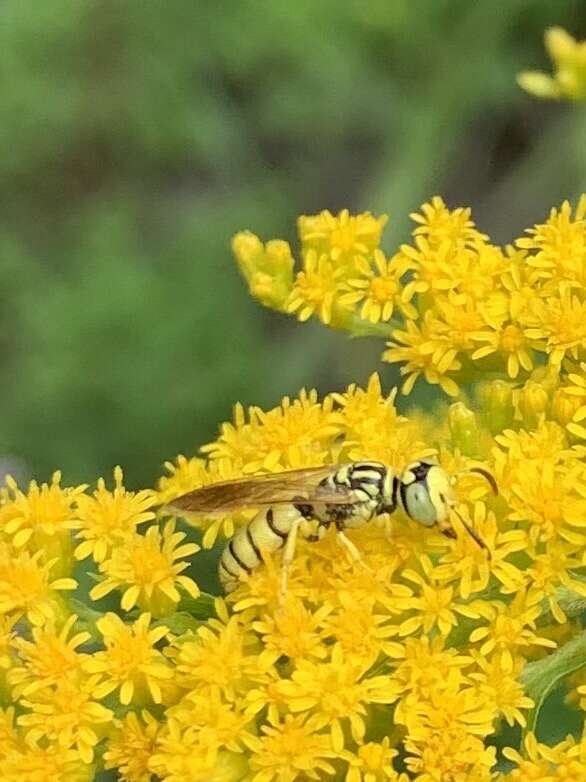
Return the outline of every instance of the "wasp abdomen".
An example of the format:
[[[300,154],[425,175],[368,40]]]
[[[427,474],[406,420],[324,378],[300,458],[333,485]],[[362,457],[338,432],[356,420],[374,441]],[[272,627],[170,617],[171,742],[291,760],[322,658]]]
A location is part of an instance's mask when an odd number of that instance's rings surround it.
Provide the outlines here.
[[[228,592],[236,588],[243,575],[250,573],[262,562],[262,551],[272,553],[284,546],[289,534],[293,522],[299,519],[299,511],[293,506],[273,506],[258,512],[250,522],[236,532],[223,550],[219,563],[219,576],[224,588]]]

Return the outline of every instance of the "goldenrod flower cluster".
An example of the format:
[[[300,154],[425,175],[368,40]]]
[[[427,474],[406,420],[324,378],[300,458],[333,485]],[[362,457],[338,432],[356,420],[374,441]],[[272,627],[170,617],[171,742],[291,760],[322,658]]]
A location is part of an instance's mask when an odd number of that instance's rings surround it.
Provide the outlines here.
[[[551,378],[552,391],[558,377],[565,377],[554,403],[559,417],[579,422],[586,411],[571,406],[578,398],[586,351],[586,196],[582,197],[574,210],[567,201],[510,246],[498,247],[476,228],[468,208],[448,209],[440,197],[436,197],[411,216],[416,225],[411,240],[388,258],[379,245],[386,216],[375,218],[369,212],[351,217],[345,210],[336,216],[326,211],[314,217],[301,217],[298,222],[302,269],[293,275],[293,259],[287,244],[279,242],[278,264],[272,241],[265,244],[248,232],[238,234],[233,241],[234,253],[252,291],[262,302],[285,312],[296,313],[301,321],[314,315],[329,326],[346,329],[355,335],[377,334],[388,338],[384,361],[400,362],[404,393],[409,393],[419,377],[439,386],[450,396],[457,396],[462,386],[491,377],[513,380],[535,406],[539,393],[532,384],[537,370]],[[263,294],[259,294],[259,275],[263,282]],[[546,406],[554,401],[542,398],[541,405]]]
[[[568,33],[560,27],[552,27],[545,32],[545,42],[546,48],[555,68],[554,76],[550,76],[540,71],[525,71],[520,73],[517,80],[520,86],[531,94],[539,98],[577,101],[586,99],[586,42],[578,42]]]
[[[396,389],[384,390],[379,376],[321,398],[307,390],[269,410],[236,406],[233,418],[198,456],[171,461],[156,490],[127,491],[118,467],[112,485],[65,487],[57,473],[50,483],[20,488],[10,479],[0,497],[0,778],[9,782],[89,782],[103,769],[113,770],[121,782],[303,782],[320,779],[353,782],[577,782],[586,779],[586,740],[571,736],[551,746],[537,739],[541,706],[553,686],[565,682],[573,708],[584,720],[586,640],[580,617],[586,607],[586,426],[586,365],[579,313],[586,298],[586,198],[574,211],[566,204],[510,248],[497,248],[473,226],[468,209],[449,211],[439,198],[421,208],[412,242],[388,259],[379,246],[385,218],[324,214],[300,220],[303,269],[295,274],[289,247],[241,233],[235,240],[236,255],[255,295],[270,306],[364,334],[369,326],[386,328],[387,358],[401,361],[410,388],[414,374],[438,384],[457,399],[432,410],[399,412]],[[199,547],[210,548],[253,518],[254,509],[186,522],[168,517],[163,506],[173,498],[210,482],[365,459],[380,460],[398,472],[419,458],[435,459],[457,480],[458,512],[487,544],[482,550],[454,515],[454,541],[395,513],[347,533],[363,558],[351,562],[331,529],[319,543],[299,540],[284,602],[280,602],[280,554],[271,555],[226,598],[200,594],[196,581]],[[500,490],[496,497],[479,475],[465,471],[475,465],[492,472]]]

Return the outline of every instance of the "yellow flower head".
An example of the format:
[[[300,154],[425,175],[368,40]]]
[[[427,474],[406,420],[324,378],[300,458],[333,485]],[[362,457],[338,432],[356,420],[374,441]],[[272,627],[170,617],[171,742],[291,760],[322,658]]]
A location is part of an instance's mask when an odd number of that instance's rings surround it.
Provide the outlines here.
[[[75,749],[84,763],[89,764],[93,761],[95,747],[100,739],[104,736],[106,728],[113,716],[112,711],[99,703],[101,696],[97,686],[98,676],[77,681],[61,680],[55,686],[34,692],[28,699],[22,698],[21,703],[28,711],[17,718],[17,724],[25,729],[27,744],[32,745],[45,742],[57,742],[62,750]]]
[[[555,70],[553,77],[539,71],[523,71],[518,76],[518,84],[528,92],[539,98],[579,100],[586,99],[586,42],[578,42],[568,33],[560,27],[550,27],[545,34],[545,44],[554,66]]]
[[[14,654],[13,653],[13,643],[16,636],[16,630],[14,626],[18,620],[18,616],[5,615],[0,617],[0,669],[8,669],[12,666]]]
[[[114,731],[108,742],[107,748],[104,754],[105,769],[116,769],[121,782],[151,782],[152,775],[148,765],[155,748],[160,725],[154,717],[146,709],[139,712],[129,711],[123,720],[118,720]]]
[[[78,616],[71,615],[58,632],[53,622],[48,622],[43,628],[32,627],[32,641],[18,636],[13,645],[18,654],[20,664],[14,666],[9,675],[14,698],[29,697],[36,691],[66,680],[76,681],[80,672],[82,661],[88,656],[79,652],[78,648],[90,639],[89,632],[77,632],[69,638]]]
[[[19,616],[25,615],[34,626],[42,626],[45,621],[63,617],[65,610],[60,592],[66,590],[74,590],[78,583],[72,578],[59,578],[52,580],[52,570],[55,560],[42,564],[44,552],[40,551],[31,554],[26,551],[15,552],[10,546],[0,543],[0,615],[8,613]]]
[[[65,749],[55,741],[45,747],[25,744],[17,746],[6,754],[1,760],[2,766],[2,782],[56,782],[93,782],[95,775],[95,765],[87,761],[77,749]]]
[[[44,483],[39,487],[35,481],[31,482],[26,494],[19,489],[15,481],[10,476],[6,479],[8,490],[5,496],[5,501],[0,509],[0,530],[10,537],[15,548],[19,549],[25,547],[31,552],[43,550],[46,560],[58,557],[58,564],[54,569],[54,575],[70,575],[71,537],[70,530],[75,527],[75,514],[74,505],[77,498],[85,489],[84,485],[74,488],[64,488],[60,487],[61,473],[58,471],[53,474],[51,484]]]
[[[175,642],[173,657],[176,677],[180,686],[187,690],[198,689],[203,692],[208,690],[221,692],[228,701],[236,700],[239,694],[247,690],[259,671],[259,667],[256,655],[259,649],[254,636],[244,630],[240,621],[232,616],[226,624],[219,622],[210,626],[203,626],[197,630],[195,637],[188,636]]]
[[[340,753],[344,745],[343,726],[347,724],[355,741],[360,742],[364,739],[366,705],[374,703],[392,703],[398,698],[399,689],[389,676],[365,676],[366,663],[352,658],[348,659],[339,644],[332,648],[330,661],[316,663],[301,659],[290,679],[282,682],[281,688],[293,713],[309,713],[308,725],[320,730],[327,727],[330,733],[333,748]]]
[[[446,336],[436,330],[432,317],[426,317],[420,328],[413,320],[406,323],[406,331],[396,329],[393,333],[393,341],[388,343],[388,348],[383,354],[383,359],[390,362],[405,362],[400,371],[402,375],[407,377],[402,390],[403,394],[409,394],[417,380],[422,375],[429,384],[438,384],[449,396],[456,396],[459,391],[457,384],[447,373],[461,369],[461,364],[457,358],[457,351]]]
[[[212,764],[223,749],[232,752],[241,752],[254,735],[248,729],[254,726],[250,714],[244,711],[242,703],[238,704],[226,702],[218,690],[211,692],[190,692],[176,705],[172,706],[167,713],[170,732],[186,731],[190,736],[190,740],[197,740],[205,752],[207,761]]]
[[[149,490],[143,490],[137,493],[127,491],[123,485],[123,472],[118,466],[114,471],[115,488],[111,492],[106,489],[104,480],[100,478],[92,497],[82,494],[77,499],[78,508],[77,515],[77,536],[83,540],[75,549],[75,555],[79,560],[84,559],[91,554],[96,562],[101,562],[106,558],[113,547],[129,538],[135,531],[137,526],[154,518],[154,513],[151,509],[156,502],[156,492]]]
[[[339,296],[340,305],[353,307],[361,303],[359,314],[361,318],[372,323],[390,320],[395,310],[399,308],[403,314],[409,317],[416,317],[417,312],[409,303],[402,289],[401,280],[412,264],[401,254],[387,260],[381,249],[374,250],[372,261],[360,256],[355,260],[356,270],[355,276],[351,276],[342,284],[341,289],[348,291]]]
[[[131,704],[144,705],[149,702],[160,704],[163,700],[163,691],[173,677],[173,670],[163,655],[155,646],[170,632],[166,626],[149,627],[151,618],[149,614],[144,613],[131,625],[125,624],[116,614],[108,613],[96,622],[97,627],[103,638],[105,650],[96,652],[83,663],[84,670],[93,675],[99,683],[97,689],[98,697],[102,698],[116,690],[121,704],[126,705]]]
[[[337,755],[332,749],[329,736],[316,731],[303,716],[289,714],[280,722],[273,726],[263,726],[262,735],[249,742],[253,751],[250,763],[252,770],[256,772],[251,776],[251,782],[301,782],[306,779],[321,780],[331,779],[335,769],[330,761]]]
[[[165,468],[169,474],[161,477],[158,486],[158,502],[162,504],[181,495],[204,485],[210,480],[205,461],[197,457],[188,458],[178,454],[175,463],[169,461],[165,462]]]
[[[253,623],[252,628],[262,637],[263,649],[259,660],[272,664],[284,656],[292,660],[317,658],[322,659],[328,654],[323,642],[328,633],[324,626],[324,621],[333,608],[326,603],[312,612],[301,600],[291,597],[287,602],[285,611],[275,613],[269,612],[262,615],[260,620]]]
[[[199,590],[193,579],[181,574],[190,564],[181,558],[191,556],[200,549],[196,543],[182,543],[186,533],[175,532],[175,521],[168,521],[160,532],[159,526],[151,526],[144,535],[135,533],[125,544],[114,549],[110,557],[100,564],[102,579],[90,592],[91,599],[98,600],[116,589],[123,592],[121,607],[127,612],[137,605],[141,610],[148,611],[156,618],[163,617],[175,611],[181,599],[180,589],[194,599],[199,596]]]
[[[375,218],[369,211],[352,217],[347,210],[342,210],[336,217],[326,209],[316,216],[301,216],[298,220],[298,230],[303,249],[307,251],[312,250],[330,257],[337,267],[353,262],[356,256],[365,256],[377,249],[379,245],[382,231],[388,219],[385,214]]]
[[[526,779],[532,780],[549,779],[561,782],[578,782],[586,777],[586,758],[582,744],[577,744],[573,738],[569,737],[554,746],[550,746],[537,742],[534,733],[528,732],[525,737],[523,744],[523,754],[512,748],[506,747],[503,752],[506,758],[516,763],[518,767],[507,775],[503,776],[499,782],[521,782]]]
[[[344,271],[343,267],[336,266],[333,260],[325,254],[320,255],[313,249],[307,252],[304,258],[304,270],[298,273],[293,286],[286,309],[290,313],[296,313],[300,321],[307,321],[314,313],[324,324],[330,324],[334,318],[344,320],[344,315],[338,311],[334,312],[334,304],[337,298],[338,310],[344,310],[344,306],[337,296],[341,290],[341,282],[344,276]],[[350,307],[346,304],[345,308],[350,312]]]
[[[201,744],[197,732],[183,727],[172,719],[167,730],[159,735],[154,753],[149,760],[149,770],[164,782],[241,782],[248,768],[247,758],[241,753],[223,751],[209,755],[206,746]]]
[[[381,742],[370,742],[360,745],[355,755],[348,755],[349,767],[345,782],[384,782],[388,780],[392,782],[409,782],[408,777],[395,771],[392,762],[399,752],[391,747],[389,737],[385,736]]]

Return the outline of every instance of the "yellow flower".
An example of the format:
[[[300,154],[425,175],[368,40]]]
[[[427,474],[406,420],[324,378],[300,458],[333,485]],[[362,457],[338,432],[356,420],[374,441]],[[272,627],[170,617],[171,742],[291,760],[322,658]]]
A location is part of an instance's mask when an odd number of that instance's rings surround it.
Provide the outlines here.
[[[410,218],[419,225],[414,231],[414,236],[423,236],[428,239],[432,248],[436,249],[447,242],[456,249],[462,249],[478,238],[487,238],[477,231],[471,218],[471,210],[467,208],[459,208],[450,211],[440,196],[434,196],[431,201],[422,205],[421,213],[411,213]]]
[[[457,351],[452,345],[449,337],[437,334],[434,330],[430,311],[428,311],[420,328],[413,320],[406,323],[406,331],[397,329],[393,331],[393,341],[388,343],[388,348],[383,354],[383,360],[391,362],[405,362],[400,371],[402,375],[407,377],[402,389],[403,394],[409,394],[418,378],[421,374],[429,384],[438,384],[449,396],[456,396],[459,391],[455,381],[447,376],[447,372],[455,372],[461,368],[461,363],[456,359]]]
[[[331,779],[335,769],[330,761],[337,755],[332,749],[329,736],[316,731],[302,715],[286,715],[283,721],[273,726],[262,726],[262,735],[249,743],[253,752],[250,762],[251,768],[255,773],[251,777],[251,782],[302,782],[306,779]]]
[[[152,776],[148,766],[151,757],[154,753],[156,741],[161,726],[148,710],[143,710],[139,713],[131,711],[127,713],[123,720],[117,720],[115,724],[115,730],[108,740],[107,748],[104,753],[104,763],[106,769],[115,769],[119,776],[120,782],[151,782]]]
[[[184,727],[172,719],[167,729],[159,734],[155,751],[148,762],[149,770],[164,782],[241,782],[248,768],[247,758],[241,753],[221,751],[214,755],[209,755],[205,746],[201,744],[197,732]]]
[[[228,460],[239,464],[243,473],[250,474],[262,471],[274,472],[298,467],[319,466],[326,457],[329,445],[340,432],[341,418],[334,410],[333,400],[328,397],[320,404],[316,390],[302,390],[296,399],[284,397],[279,405],[266,412],[256,406],[248,409],[248,417],[241,405],[235,406],[234,423],[222,424],[220,437],[214,442],[202,447],[202,451],[208,455],[212,462]]]
[[[304,250],[313,250],[319,253],[324,253],[332,259],[338,267],[346,263],[352,263],[357,256],[365,256],[377,249],[380,243],[382,231],[388,219],[385,214],[375,218],[369,211],[352,217],[347,210],[343,210],[335,217],[328,209],[314,216],[301,216],[298,220],[298,226],[299,236]]]
[[[581,196],[574,213],[569,202],[565,200],[558,209],[552,208],[546,222],[525,231],[529,235],[517,240],[516,245],[529,253],[526,257],[526,265],[539,275],[533,279],[533,288],[539,279],[541,286],[545,281],[545,286],[550,295],[555,295],[559,283],[565,280],[573,283],[575,288],[586,286],[586,194]]]
[[[9,616],[0,616],[0,669],[9,669],[13,662],[13,643],[16,635],[15,625],[19,617],[15,615]]]
[[[112,711],[97,702],[100,698],[97,684],[98,676],[76,682],[61,679],[55,686],[36,691],[31,697],[35,700],[23,699],[19,702],[30,711],[18,717],[17,724],[27,729],[26,742],[31,747],[45,739],[49,742],[57,742],[62,750],[76,749],[84,763],[90,764],[93,760],[94,749],[112,718]]]
[[[125,624],[116,614],[108,613],[96,622],[97,627],[103,638],[105,650],[96,652],[84,660],[83,667],[89,674],[95,674],[97,698],[102,698],[116,690],[121,704],[126,705],[131,703],[143,705],[151,701],[159,705],[163,700],[163,691],[173,677],[173,670],[161,652],[155,648],[157,643],[168,636],[169,630],[164,625],[149,629],[151,617],[144,612],[132,625]]]
[[[98,600],[116,589],[122,591],[121,607],[127,612],[137,605],[143,611],[148,611],[156,618],[167,616],[175,611],[181,599],[180,589],[195,599],[200,593],[196,583],[190,578],[181,574],[189,565],[189,561],[177,561],[196,553],[200,547],[194,543],[181,544],[186,533],[175,532],[175,521],[168,521],[161,532],[157,526],[151,526],[144,535],[135,534],[127,540],[124,546],[119,546],[112,551],[111,556],[100,564],[102,579],[90,592],[91,599]]]
[[[96,768],[94,764],[85,760],[80,751],[73,749],[66,749],[54,742],[47,747],[23,745],[14,747],[2,760],[2,782],[49,782],[92,782],[95,778]]]
[[[236,700],[240,693],[245,692],[249,687],[259,669],[256,657],[259,650],[256,640],[249,632],[245,632],[239,619],[233,616],[225,624],[220,622],[198,628],[195,636],[189,635],[174,642],[173,661],[175,668],[175,675],[180,686],[187,690],[198,689],[203,692],[207,690],[223,692],[225,698],[231,701]]]
[[[437,627],[441,635],[445,637],[458,623],[457,614],[475,618],[480,616],[472,606],[455,602],[453,587],[440,587],[431,560],[426,555],[420,559],[425,576],[409,568],[404,569],[401,574],[403,578],[417,585],[419,594],[407,600],[408,609],[415,613],[400,624],[398,630],[400,636],[412,635],[421,630],[427,634]]]
[[[434,451],[426,446],[419,425],[399,414],[396,407],[396,388],[391,389],[390,394],[383,393],[380,377],[376,372],[370,376],[366,389],[351,384],[344,393],[335,393],[329,396],[341,410],[339,430],[343,435],[343,442],[335,441],[332,446],[333,461],[379,460],[400,469],[415,459],[424,456],[431,455]]]
[[[434,569],[434,576],[441,582],[456,582],[457,590],[465,601],[472,595],[488,588],[491,575],[498,580],[507,594],[516,591],[528,581],[528,575],[508,559],[515,552],[526,550],[528,543],[525,530],[514,529],[503,532],[499,532],[496,516],[482,501],[476,501],[474,505],[473,515],[471,525],[486,545],[490,555],[474,541],[466,531],[461,532],[450,549],[442,557],[440,563]]]
[[[413,698],[408,699],[408,705],[402,713],[408,733],[404,743],[408,754],[406,764],[409,771],[418,775],[417,779],[427,782],[434,780],[487,782],[491,779],[490,770],[495,760],[495,747],[485,747],[481,738],[491,733],[495,710],[485,703],[481,695],[472,688],[460,688],[448,681],[445,685],[429,691],[420,702]]]
[[[472,657],[458,653],[456,649],[446,647],[446,640],[437,634],[432,640],[427,636],[405,639],[402,651],[396,656],[399,661],[393,673],[393,678],[400,690],[402,696],[396,708],[396,720],[403,724],[407,718],[405,710],[411,702],[424,700],[428,693],[441,689],[445,684],[461,685],[465,680],[462,670],[472,665],[473,661]]]
[[[197,457],[187,458],[182,455],[178,455],[175,463],[169,461],[165,462],[165,467],[169,474],[161,477],[158,486],[158,502],[163,504],[181,495],[207,484],[210,479],[207,469],[205,460]]]
[[[68,639],[78,617],[74,613],[66,621],[58,632],[53,621],[49,622],[42,628],[32,627],[32,642],[20,636],[14,640],[13,646],[18,653],[20,665],[15,665],[9,673],[9,678],[14,698],[30,697],[38,690],[57,684],[62,681],[77,681],[83,660],[88,656],[77,650],[91,638],[89,632],[78,632]]]
[[[343,725],[348,725],[355,741],[360,742],[364,739],[366,706],[373,703],[392,703],[398,698],[398,689],[389,676],[366,677],[367,665],[345,655],[340,645],[336,644],[332,649],[330,662],[299,661],[290,680],[282,680],[281,691],[286,697],[290,710],[294,713],[310,713],[307,725],[318,731],[328,726],[334,751],[340,752],[344,745]]]
[[[530,541],[535,544],[540,541],[546,542],[558,536],[575,542],[584,541],[586,532],[584,528],[586,524],[586,476],[582,465],[578,460],[574,462],[567,460],[565,464],[553,463],[543,455],[544,459],[526,460],[522,470],[510,475],[510,507],[509,520],[516,522],[523,522],[529,525],[528,533]]]
[[[86,486],[79,486],[75,488],[64,488],[60,487],[61,473],[58,471],[53,474],[51,484],[44,483],[39,487],[35,481],[31,481],[27,494],[23,493],[10,476],[6,479],[8,489],[6,501],[0,510],[0,529],[11,539],[15,548],[19,549],[26,546],[30,552],[42,550],[46,561],[53,558],[58,558],[53,575],[70,575],[72,542],[70,532],[75,526],[75,514],[74,505],[78,496],[85,490]]]
[[[563,782],[579,782],[586,777],[586,761],[583,745],[577,744],[573,738],[569,737],[554,746],[549,746],[537,742],[535,735],[531,732],[526,735],[524,740],[523,755],[513,748],[505,747],[503,751],[504,756],[517,764],[517,768],[507,775],[503,776],[499,782],[521,782],[525,780],[548,780]]]
[[[11,613],[21,616],[25,615],[32,625],[41,626],[47,621],[64,616],[65,608],[59,591],[76,589],[77,582],[70,578],[59,578],[51,581],[51,571],[56,561],[54,560],[42,564],[43,552],[39,550],[32,555],[26,551],[12,552],[9,546],[0,543],[0,615]]]
[[[242,704],[227,703],[217,690],[213,692],[203,692],[193,691],[187,694],[178,704],[171,707],[167,712],[168,726],[188,733],[191,741],[196,740],[201,746],[209,763],[213,764],[222,750],[233,752],[242,752],[245,745],[254,737],[248,728],[255,728],[251,715],[243,710]]]
[[[156,493],[150,490],[143,490],[137,493],[126,491],[123,485],[123,474],[120,467],[116,467],[114,471],[115,489],[111,492],[107,490],[104,480],[100,478],[92,497],[81,495],[77,498],[78,508],[77,536],[83,540],[75,549],[75,555],[80,561],[91,554],[96,562],[101,562],[106,558],[113,547],[127,540],[134,532],[137,526],[154,518],[154,513],[150,510],[156,502]]]
[[[20,743],[20,738],[17,734],[14,723],[15,717],[15,710],[13,705],[5,709],[0,708],[0,761],[6,757],[11,751],[17,748]]]
[[[340,284],[344,274],[344,269],[336,266],[332,260],[325,254],[318,255],[315,250],[309,250],[304,258],[304,270],[297,274],[286,308],[288,313],[297,313],[298,320],[307,321],[315,313],[323,323],[330,324],[334,315],[339,319],[339,313],[334,313],[334,304],[337,300],[338,310],[345,308],[339,300],[338,295],[341,289]],[[350,308],[346,304],[346,308],[350,313]]]
[[[471,335],[473,340],[484,344],[472,352],[471,359],[476,360],[499,353],[504,360],[508,377],[515,379],[519,374],[520,368],[528,372],[533,369],[533,347],[525,332],[522,324],[513,321],[510,311],[510,300],[508,296],[501,295],[492,299],[482,310],[485,326]]]
[[[339,301],[342,306],[347,305],[353,307],[357,304],[362,303],[359,313],[361,318],[373,323],[390,320],[396,308],[400,309],[403,314],[413,318],[417,316],[417,310],[402,296],[401,279],[409,269],[410,264],[401,254],[387,260],[383,252],[377,248],[374,252],[372,263],[364,257],[357,257],[355,276],[350,276],[342,285],[342,290],[348,291],[340,295]]]
[[[560,283],[558,295],[539,302],[534,309],[534,316],[532,326],[526,329],[525,333],[530,339],[537,340],[536,346],[543,350],[548,354],[550,362],[555,366],[560,365],[564,358],[568,356],[573,359],[578,359],[581,351],[586,347],[586,301],[582,301],[579,296],[574,293],[572,287],[568,282]]]
[[[570,372],[568,376],[571,384],[565,388],[566,393],[578,402],[572,416],[571,420],[567,425],[568,430],[576,436],[582,439],[586,439],[586,426],[582,423],[586,418],[586,363],[580,363],[580,372]]]
[[[381,742],[370,742],[360,745],[355,755],[348,755],[349,766],[345,782],[384,782],[384,780],[391,780],[391,782],[409,782],[407,776],[395,771],[392,763],[393,759],[398,754],[397,750],[391,748],[389,737],[385,736]]]
[[[586,42],[578,42],[561,27],[550,27],[545,34],[545,45],[556,69],[553,78],[540,71],[523,71],[518,75],[517,80],[520,86],[531,94],[539,98],[581,100],[586,98]]]
[[[272,614],[268,612],[262,615],[260,621],[253,622],[252,629],[262,637],[263,650],[259,659],[261,664],[265,662],[271,665],[284,655],[293,660],[305,658],[322,659],[327,656],[327,650],[323,642],[328,633],[324,626],[324,621],[334,608],[326,603],[314,611],[310,610],[298,599],[289,596],[285,604],[285,610]]]
[[[377,610],[377,605],[374,600],[363,600],[351,591],[338,592],[339,608],[325,618],[325,629],[327,634],[335,639],[347,660],[354,660],[366,668],[374,664],[380,654],[396,656],[402,647],[400,643],[390,640],[398,634],[398,626],[389,623],[390,618],[387,610]]]
[[[498,657],[488,659],[475,653],[475,661],[481,671],[469,673],[469,678],[477,689],[480,701],[494,709],[498,717],[502,716],[511,727],[516,723],[525,728],[527,719],[521,710],[533,709],[535,703],[523,693],[523,688],[518,679],[522,666],[517,663],[512,671],[504,670]]]
[[[504,671],[511,671],[514,667],[514,655],[526,647],[536,646],[555,648],[556,643],[550,639],[540,636],[533,632],[536,626],[535,622],[541,611],[539,605],[531,604],[523,592],[519,591],[510,605],[505,605],[499,602],[481,604],[477,601],[478,611],[488,620],[488,624],[477,628],[472,631],[469,638],[471,644],[482,642],[479,649],[480,653],[485,656],[496,654]]]

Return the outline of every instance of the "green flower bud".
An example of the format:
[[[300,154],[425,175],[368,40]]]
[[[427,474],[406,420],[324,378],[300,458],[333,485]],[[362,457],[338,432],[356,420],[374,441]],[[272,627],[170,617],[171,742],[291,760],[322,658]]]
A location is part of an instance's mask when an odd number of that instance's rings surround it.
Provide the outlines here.
[[[547,411],[549,406],[549,395],[543,385],[534,381],[528,381],[520,391],[518,401],[518,407],[524,423],[529,428],[536,428],[539,422],[543,417]]]
[[[514,414],[513,395],[513,389],[511,384],[503,380],[496,380],[482,385],[479,390],[479,396],[481,403],[481,417],[483,425],[493,434],[497,434],[512,426]]]
[[[462,402],[458,402],[451,404],[448,410],[448,423],[451,434],[452,442],[455,448],[465,455],[474,456],[478,455],[481,438],[481,433],[476,414],[471,410]]]

